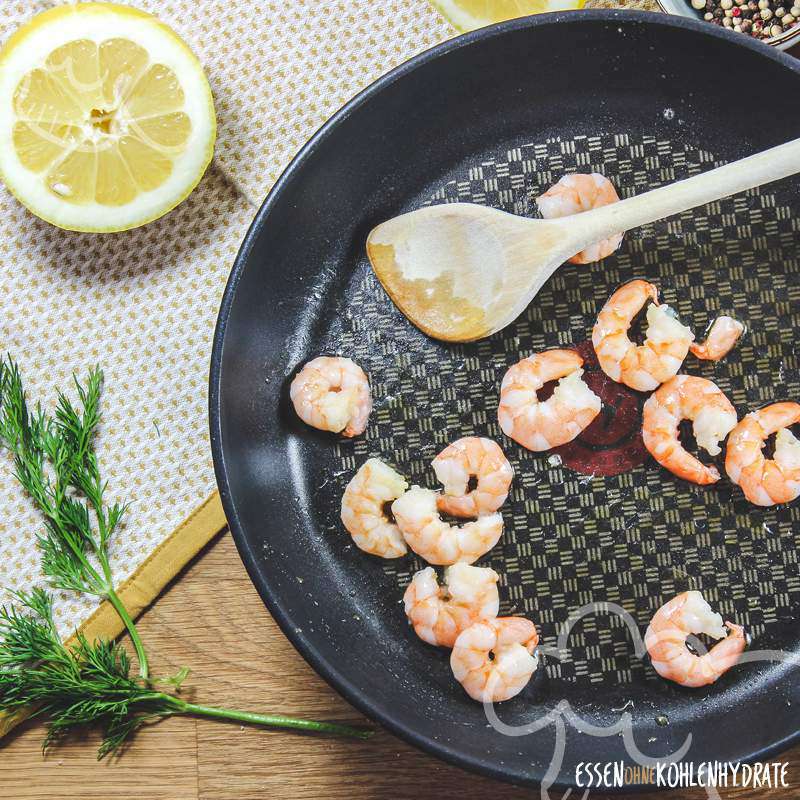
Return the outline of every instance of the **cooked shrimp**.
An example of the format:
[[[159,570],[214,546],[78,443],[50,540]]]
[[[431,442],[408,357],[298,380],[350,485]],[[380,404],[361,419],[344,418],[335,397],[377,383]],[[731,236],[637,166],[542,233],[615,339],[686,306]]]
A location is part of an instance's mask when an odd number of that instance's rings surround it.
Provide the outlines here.
[[[601,400],[582,380],[582,358],[576,351],[554,349],[524,358],[506,372],[501,385],[498,421],[504,433],[531,451],[544,451],[573,440],[591,423],[601,409]],[[560,379],[552,396],[545,401],[539,401],[537,393],[546,382]]]
[[[368,553],[385,558],[396,558],[406,554],[407,546],[398,526],[390,520],[386,512],[387,506],[403,494],[408,488],[406,481],[394,470],[377,458],[370,458],[361,467],[346,487],[341,504],[341,520],[359,548]]]
[[[699,591],[687,591],[677,596],[658,609],[647,628],[644,640],[654,668],[662,677],[688,687],[698,687],[713,683],[732,666],[737,662],[747,643],[743,627],[729,622],[723,623],[722,617],[713,611]],[[688,635],[706,634],[719,642],[703,655],[694,654],[687,647],[686,640]]]
[[[372,405],[369,383],[366,375],[361,368],[348,358],[322,356],[309,361],[293,380],[290,389],[290,396],[299,417],[310,426],[323,430],[339,433],[346,437],[355,437],[365,430]]]
[[[679,477],[698,484],[709,484],[718,481],[720,476],[716,467],[705,465],[684,449],[680,442],[678,426],[683,419],[692,420],[694,434],[697,444],[713,456],[721,452],[719,444],[737,424],[737,414],[731,403],[720,389],[710,380],[693,376],[679,375],[665,383],[645,402],[643,410],[643,442],[656,461]]]
[[[599,173],[566,175],[543,194],[536,199],[537,205],[543,218],[551,219],[580,213],[616,202],[620,199],[613,184],[605,177]],[[585,264],[601,260],[616,250],[623,239],[623,233],[618,233],[593,244],[569,259],[570,263]]]
[[[538,635],[534,623],[522,617],[503,617],[477,622],[466,629],[456,639],[450,659],[451,668],[455,677],[462,685],[469,696],[480,702],[499,702],[512,698],[524,689],[537,667],[538,658],[534,651],[538,643]]]
[[[658,288],[653,284],[637,279],[623,285],[612,294],[599,314],[592,333],[592,342],[601,367],[610,378],[639,391],[651,391],[676,374],[685,359],[694,336],[691,330],[676,319],[668,306],[657,304]],[[644,343],[638,346],[628,339],[628,329],[635,318],[648,301],[652,301],[646,312],[648,326]]]
[[[800,495],[800,443],[788,428],[800,421],[800,404],[792,402],[780,402],[747,414],[731,433],[728,440],[725,465],[726,472],[732,481],[740,486],[749,502],[763,506],[791,502]],[[766,459],[762,451],[768,437],[776,433],[773,459]]]
[[[441,519],[437,510],[437,493],[417,486],[413,486],[392,504],[392,510],[400,530],[410,548],[429,563],[436,565],[449,565],[461,562],[470,564],[488,552],[497,542],[502,534],[503,520],[499,513],[483,516],[462,526],[452,526]]]
[[[452,648],[459,634],[476,621],[496,618],[499,608],[498,575],[494,570],[459,563],[446,568],[444,575],[444,587],[438,584],[436,573],[432,566],[415,573],[404,595],[405,611],[418,636],[432,645]]]
[[[444,488],[444,495],[437,498],[437,504],[440,511],[459,517],[475,517],[497,511],[506,500],[514,471],[497,442],[481,437],[464,437],[451,444],[435,457],[432,463],[433,470]],[[475,487],[470,489],[471,480],[477,481]]]
[[[699,359],[706,360],[719,361],[731,351],[744,331],[745,325],[730,316],[722,315],[715,318],[708,331],[706,339],[703,343],[690,343],[690,351]]]

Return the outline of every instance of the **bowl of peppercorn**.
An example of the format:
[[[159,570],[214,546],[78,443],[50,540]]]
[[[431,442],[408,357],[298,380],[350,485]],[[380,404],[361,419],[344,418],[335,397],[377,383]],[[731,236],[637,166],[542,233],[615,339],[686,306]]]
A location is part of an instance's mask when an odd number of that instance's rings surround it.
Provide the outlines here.
[[[657,0],[661,9],[667,13],[702,19],[709,23],[730,29],[735,32],[758,39],[781,50],[785,50],[800,42],[800,0]]]

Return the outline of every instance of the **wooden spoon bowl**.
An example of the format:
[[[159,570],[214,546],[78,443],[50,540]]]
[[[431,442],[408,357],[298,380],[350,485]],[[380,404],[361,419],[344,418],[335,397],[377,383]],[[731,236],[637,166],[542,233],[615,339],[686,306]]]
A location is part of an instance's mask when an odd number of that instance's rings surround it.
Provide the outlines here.
[[[604,238],[719,199],[800,172],[800,138],[690,178],[588,212],[549,221],[519,217],[490,207],[466,203],[452,203],[422,208],[380,223],[368,236],[366,247],[371,265],[390,297],[407,317],[426,334],[445,341],[469,341],[486,337],[508,325],[525,309],[551,275],[566,260],[589,245]]]

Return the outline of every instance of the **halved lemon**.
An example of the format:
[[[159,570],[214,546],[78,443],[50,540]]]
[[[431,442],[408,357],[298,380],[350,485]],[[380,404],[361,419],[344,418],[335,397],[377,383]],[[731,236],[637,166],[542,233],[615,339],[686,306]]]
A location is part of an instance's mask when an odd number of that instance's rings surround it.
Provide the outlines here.
[[[579,9],[584,6],[585,0],[430,0],[433,5],[458,31],[465,32],[506,20],[538,13]]]
[[[36,215],[60,227],[77,231],[107,232],[131,229],[164,215],[187,197],[201,179],[212,157],[217,129],[210,85],[197,58],[173,30],[149,14],[124,6],[101,3],[80,3],[47,10],[18,30],[0,52],[0,176],[14,195]]]

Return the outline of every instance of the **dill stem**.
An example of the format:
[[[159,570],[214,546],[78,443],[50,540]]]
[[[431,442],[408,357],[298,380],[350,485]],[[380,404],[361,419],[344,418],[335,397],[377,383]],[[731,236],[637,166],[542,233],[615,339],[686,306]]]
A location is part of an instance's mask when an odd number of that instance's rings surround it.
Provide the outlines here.
[[[170,697],[171,703],[176,707],[177,713],[204,716],[219,719],[231,720],[261,726],[288,728],[312,732],[325,733],[361,739],[366,739],[373,735],[373,731],[342,724],[301,719],[277,715],[266,715],[250,712],[200,705],[183,701],[178,698]]]
[[[105,596],[112,605],[129,633],[139,664],[139,675],[145,682],[149,682],[149,663],[146,651],[134,621],[116,592],[114,586],[112,573],[107,552],[104,548],[96,545],[95,549],[105,577]]]
[[[137,658],[139,665],[139,674],[142,679],[147,682],[149,681],[149,664],[147,655],[143,644],[135,624],[133,620],[122,602],[113,587],[110,583],[105,596],[112,605],[125,626],[130,636]]]

